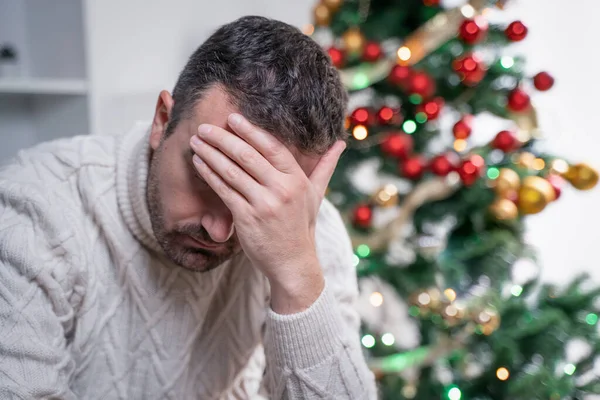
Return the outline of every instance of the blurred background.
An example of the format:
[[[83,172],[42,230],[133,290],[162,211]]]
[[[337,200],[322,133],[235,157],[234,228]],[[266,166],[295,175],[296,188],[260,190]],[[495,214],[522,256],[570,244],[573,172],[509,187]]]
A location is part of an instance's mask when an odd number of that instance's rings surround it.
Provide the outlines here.
[[[19,150],[55,138],[89,134],[104,135],[124,134],[136,121],[151,119],[159,90],[171,90],[179,72],[194,49],[219,26],[244,15],[261,15],[285,21],[327,42],[327,38],[314,30],[316,0],[228,0],[219,2],[199,0],[172,0],[168,2],[152,0],[0,0],[0,162],[7,160]],[[524,21],[528,29],[527,39],[512,44],[502,54],[524,55],[526,62],[521,75],[531,77],[540,71],[549,71],[556,81],[550,92],[528,91],[537,109],[544,152],[555,153],[568,160],[585,161],[598,168],[600,164],[600,135],[596,120],[600,104],[595,99],[600,90],[594,46],[600,37],[600,3],[595,0],[498,1],[496,5],[507,3],[503,10],[495,9],[487,15],[491,23],[506,24],[516,20]],[[528,275],[540,273],[542,281],[564,284],[580,273],[587,272],[595,284],[600,284],[600,190],[577,191],[566,184],[560,200],[552,204],[541,214],[529,215],[525,221],[524,242],[536,249],[541,269],[520,263],[514,273]],[[506,121],[486,115],[475,117],[473,144],[483,144],[491,141],[500,129],[507,129]],[[435,7],[435,13],[464,6],[465,0],[406,0],[405,4]],[[408,16],[398,1],[371,0],[383,10],[386,6],[414,22],[423,16]],[[339,15],[353,15],[352,6],[360,0],[334,1],[323,0],[322,4],[343,4]],[[457,115],[443,115],[439,122],[440,129],[451,131]],[[382,303],[372,294],[383,292],[378,286],[365,289],[371,306]],[[332,10],[323,30],[327,31],[330,18],[338,28],[343,25]],[[354,99],[349,112],[365,103]],[[408,393],[387,398],[413,398]],[[404,376],[401,385],[415,381]],[[462,398],[451,395],[446,391],[446,397],[455,400]],[[363,346],[373,348],[369,338]],[[369,314],[368,306],[360,311]]]
[[[0,160],[4,160],[18,150],[52,138],[84,134],[112,134],[124,132],[136,121],[151,118],[158,92],[163,89],[171,90],[178,74],[191,52],[217,27],[242,15],[254,14],[280,19],[301,28],[312,22],[313,0],[230,0],[219,2],[196,0],[176,0],[165,2],[152,0],[104,1],[68,0],[0,0],[0,45],[14,47],[17,62],[0,62]],[[600,105],[595,99],[600,87],[593,48],[594,41],[600,38],[600,26],[597,22],[600,4],[593,0],[562,1],[548,0],[543,2],[516,0],[500,16],[508,21],[515,19],[525,20],[530,31],[527,40],[514,45],[513,51],[527,56],[526,70],[532,73],[547,69],[557,79],[550,93],[534,94],[547,149],[569,158],[600,162],[600,135],[596,119]],[[559,282],[579,271],[588,271],[600,283],[600,190],[565,197],[542,214],[528,218],[528,240],[538,249],[545,279]],[[454,0],[445,2],[449,6],[462,3]]]

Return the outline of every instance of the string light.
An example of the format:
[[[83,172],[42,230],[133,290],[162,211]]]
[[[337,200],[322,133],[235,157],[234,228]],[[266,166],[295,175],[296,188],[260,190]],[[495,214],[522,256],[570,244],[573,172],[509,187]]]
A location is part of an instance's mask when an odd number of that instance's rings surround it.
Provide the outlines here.
[[[595,325],[598,321],[598,315],[594,313],[590,313],[586,315],[585,320],[587,324],[591,325]]]
[[[406,120],[403,124],[402,127],[405,133],[406,132],[407,134],[411,134],[415,132],[417,127],[416,123],[414,121],[410,120]]]
[[[370,249],[368,245],[364,244],[362,244],[357,247],[357,252],[358,256],[363,258],[367,257],[370,253]]]
[[[518,285],[514,285],[511,289],[511,294],[516,297],[520,296],[523,290],[522,286]]]
[[[475,12],[475,9],[470,5],[468,4],[461,7],[461,12],[465,18],[471,18],[474,16]]]
[[[445,295],[451,303],[452,302],[456,299],[457,296],[455,291],[451,288],[447,288],[444,292]]]
[[[556,159],[552,161],[551,166],[552,169],[555,173],[562,174],[566,173],[568,171],[569,167],[568,163],[564,160],[560,159]]]
[[[487,176],[488,178],[493,180],[498,178],[500,174],[499,169],[495,167],[489,167],[487,171]]]
[[[381,306],[383,303],[383,297],[381,293],[377,292],[373,292],[370,296],[370,302],[372,306],[377,307]]]
[[[381,340],[384,345],[389,346],[393,345],[395,341],[395,337],[390,333],[385,333],[384,335],[383,333]]]
[[[303,31],[304,34],[309,36],[313,34],[315,29],[314,25],[312,24],[308,24],[304,26],[302,31]]]
[[[501,58],[500,63],[503,68],[508,69],[514,66],[514,58],[513,58],[509,56],[504,56],[502,57]]]
[[[364,336],[363,336],[361,340],[362,345],[367,348],[372,348],[375,344],[375,339],[372,335],[368,334]]]
[[[353,266],[356,267],[358,266],[360,262],[360,258],[355,254],[353,256]]]
[[[538,171],[540,171],[544,169],[545,168],[545,164],[544,160],[540,158],[536,158],[533,163],[533,168]]]
[[[452,387],[449,387],[446,393],[446,396],[448,400],[461,400],[462,396],[462,392],[459,388],[455,386],[450,386]]]
[[[397,54],[398,58],[402,61],[408,61],[411,57],[411,51],[408,47],[404,46],[403,46],[398,49]]]
[[[567,364],[566,366],[565,364],[564,370],[565,374],[569,375],[573,375],[576,369],[575,365],[571,364]]]
[[[503,367],[497,369],[496,374],[497,378],[502,381],[505,381],[509,378],[510,374],[507,368]]]
[[[370,82],[368,77],[365,73],[359,72],[360,73],[356,73],[353,79],[353,88],[358,90],[359,89],[363,89],[369,86]]]
[[[415,120],[419,123],[425,123],[427,120],[427,114],[424,112],[418,112],[415,116]]]
[[[360,140],[364,140],[368,135],[368,131],[366,127],[362,125],[358,125],[354,127],[353,131],[353,135],[355,139]]]
[[[422,96],[417,93],[414,93],[409,96],[409,101],[413,104],[417,105],[421,104],[422,100]]]
[[[463,139],[456,139],[454,142],[454,149],[458,152],[463,152],[467,147],[467,141]]]
[[[418,304],[427,305],[431,302],[431,298],[429,294],[424,292],[419,294],[417,300],[420,303]]]

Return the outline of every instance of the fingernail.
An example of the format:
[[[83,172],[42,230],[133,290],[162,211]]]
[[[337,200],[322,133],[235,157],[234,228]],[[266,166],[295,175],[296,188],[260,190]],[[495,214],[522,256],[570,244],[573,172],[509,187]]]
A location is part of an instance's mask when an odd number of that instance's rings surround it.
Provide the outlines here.
[[[193,160],[194,163],[199,165],[203,163],[199,156],[195,154],[194,153]]]
[[[239,124],[242,120],[242,119],[241,115],[233,113],[229,115],[229,120],[230,124],[235,125]]]
[[[202,141],[195,135],[193,137],[192,135],[191,142],[192,146],[196,146],[197,147],[201,145]]]
[[[199,125],[198,132],[202,134],[206,134],[210,132],[211,130],[211,126],[206,124]]]

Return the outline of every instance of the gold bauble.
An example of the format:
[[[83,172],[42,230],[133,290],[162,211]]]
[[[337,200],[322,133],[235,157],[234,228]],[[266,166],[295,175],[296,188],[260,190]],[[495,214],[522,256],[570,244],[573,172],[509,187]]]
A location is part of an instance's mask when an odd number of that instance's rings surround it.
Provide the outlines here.
[[[573,187],[580,190],[587,190],[591,189],[597,185],[599,178],[598,171],[593,168],[589,165],[585,163],[578,163],[580,164],[570,165],[568,171],[564,174],[564,178],[570,182]]]
[[[322,0],[322,2],[331,12],[335,12],[340,8],[343,3],[343,0]]]
[[[520,212],[524,214],[535,214],[541,212],[550,202],[554,201],[556,194],[553,187],[546,179],[536,176],[528,176],[523,181],[519,191],[518,206]]]
[[[379,206],[384,207],[390,207],[394,206],[398,204],[398,190],[394,184],[388,184],[383,187],[377,191],[373,197],[373,201]]]
[[[320,26],[328,26],[331,21],[332,13],[326,5],[322,4],[318,4],[313,11],[313,17],[315,25]]]
[[[518,209],[516,204],[512,201],[508,199],[504,198],[498,198],[489,206],[489,210],[492,215],[498,220],[512,220],[518,217]]]
[[[355,28],[351,28],[345,32],[342,36],[343,48],[349,53],[355,55],[360,55],[365,47],[366,41],[364,36],[359,29]]]
[[[510,197],[511,194],[515,193],[519,190],[521,182],[519,175],[513,169],[507,168],[502,168],[499,172],[499,176],[493,181],[494,189],[498,196],[505,198]]]

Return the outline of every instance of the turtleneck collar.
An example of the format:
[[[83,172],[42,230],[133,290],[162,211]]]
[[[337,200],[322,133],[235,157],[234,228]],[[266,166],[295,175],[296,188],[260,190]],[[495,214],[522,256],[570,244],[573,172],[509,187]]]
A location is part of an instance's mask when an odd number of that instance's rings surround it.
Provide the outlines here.
[[[118,149],[117,172],[117,195],[119,207],[126,224],[133,234],[143,245],[160,254],[164,252],[156,240],[151,224],[146,195],[147,191],[147,182],[151,150],[149,143],[150,127],[148,123],[139,122],[123,138]]]

